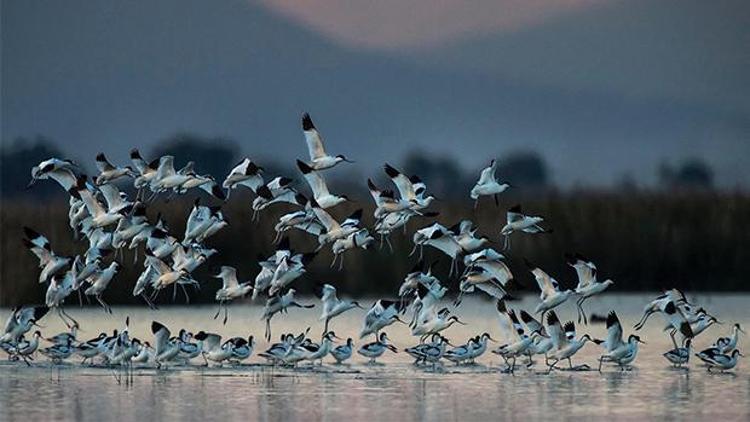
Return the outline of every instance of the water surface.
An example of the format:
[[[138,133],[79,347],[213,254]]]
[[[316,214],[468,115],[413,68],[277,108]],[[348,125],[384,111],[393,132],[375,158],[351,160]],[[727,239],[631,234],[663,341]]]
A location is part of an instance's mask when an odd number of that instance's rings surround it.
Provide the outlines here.
[[[54,368],[40,356],[32,368],[2,360],[0,364],[0,420],[76,419],[179,420],[345,420],[495,420],[503,418],[540,420],[552,417],[632,420],[640,418],[750,420],[750,373],[744,359],[735,371],[725,374],[708,373],[694,360],[687,371],[672,369],[661,355],[672,343],[663,331],[664,321],[657,315],[640,334],[645,341],[632,371],[622,372],[613,367],[585,372],[556,371],[547,376],[540,365],[530,370],[522,367],[513,375],[500,372],[501,360],[488,352],[475,367],[456,367],[448,364],[439,372],[415,368],[406,353],[387,353],[379,366],[367,366],[363,357],[355,355],[348,366],[325,365],[312,369],[291,370],[261,366],[262,360],[253,355],[243,367],[203,368],[176,368],[165,372],[143,367],[134,372],[132,384],[116,378],[120,374],[109,369],[77,366],[78,357],[69,364]],[[96,309],[70,309],[85,331],[79,336],[86,339],[122,326],[126,314],[131,317],[131,333],[144,340],[151,340],[149,325],[154,318],[173,329],[208,330],[228,336],[264,335],[258,306],[239,305],[231,308],[228,325],[212,319],[215,308],[206,306],[166,307],[154,312],[143,308],[115,307],[111,317]],[[749,295],[706,295],[693,298],[726,323],[712,328],[697,338],[697,348],[707,347],[718,336],[727,335],[732,322],[739,322],[750,329]],[[502,339],[493,302],[466,299],[456,313],[470,325],[451,327],[445,334],[456,344],[485,331]],[[602,314],[616,308],[628,334],[649,295],[609,295],[593,301],[588,310]],[[316,337],[323,327],[317,320],[319,309],[295,310],[273,321],[274,337],[285,331],[300,332],[309,325]],[[357,335],[364,311],[354,310],[330,324],[340,337]],[[404,325],[394,325],[386,331],[400,349],[416,343]],[[601,350],[590,344],[574,358],[574,364],[594,364]],[[62,331],[64,325],[52,314],[42,321],[45,335]],[[597,337],[604,337],[604,325],[591,325],[579,328],[579,335],[587,332]],[[509,304],[515,308],[532,309],[536,299],[531,297]],[[575,318],[575,307],[567,304],[558,311],[562,319]],[[748,338],[741,338],[740,349],[750,351]],[[263,350],[267,344],[262,339],[255,350]],[[0,314],[4,320],[10,311],[2,310]]]

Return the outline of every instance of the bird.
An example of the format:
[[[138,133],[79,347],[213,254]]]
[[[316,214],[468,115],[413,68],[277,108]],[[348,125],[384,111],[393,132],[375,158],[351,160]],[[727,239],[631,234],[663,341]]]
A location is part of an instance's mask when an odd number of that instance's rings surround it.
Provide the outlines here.
[[[491,240],[485,236],[476,237],[476,235],[478,228],[471,220],[465,219],[447,229],[452,235],[456,241],[467,254],[477,251],[485,247]]]
[[[457,271],[459,260],[467,252],[456,240],[450,231],[446,228],[438,223],[434,224],[416,231],[412,238],[415,250],[424,246],[431,246],[441,251],[451,259],[451,263],[449,271],[449,277],[456,271]]]
[[[399,300],[392,300],[380,299],[373,304],[366,314],[363,325],[359,337],[361,339],[370,334],[375,334],[377,338],[381,330],[397,321],[404,323],[399,317],[399,313],[404,309],[404,303]]]
[[[74,271],[69,270],[61,277],[53,276],[49,284],[45,297],[45,304],[51,309],[55,309],[58,315],[68,328],[77,327],[78,325],[75,319],[70,316],[63,308],[63,303],[68,296],[77,288],[76,283],[76,276]]]
[[[337,296],[337,291],[335,287],[330,284],[324,284],[321,289],[322,312],[319,320],[324,321],[324,332],[328,332],[329,324],[332,319],[352,309],[357,308],[362,309],[362,306],[356,301],[345,299],[339,299]]]
[[[92,284],[83,292],[88,296],[94,296],[106,312],[112,313],[111,307],[102,299],[102,295],[114,277],[120,270],[121,266],[118,262],[114,261],[106,268],[98,271],[87,280]]]
[[[75,186],[77,177],[75,172],[79,166],[73,161],[69,159],[59,159],[54,157],[43,161],[32,168],[31,173],[32,178],[27,185],[27,189],[33,186],[39,180],[44,180],[51,179],[58,183],[67,192],[71,187]]]
[[[69,194],[79,199],[83,202],[90,217],[90,226],[93,228],[102,228],[117,224],[121,219],[125,218],[125,213],[129,211],[129,207],[118,209],[114,209],[110,210],[105,208],[103,204],[94,196],[94,192],[90,190],[86,182],[87,177],[83,175],[76,180],[76,185],[69,190]]]
[[[436,198],[432,195],[424,196],[426,189],[425,185],[418,177],[414,176],[409,177],[387,163],[384,166],[384,171],[394,184],[398,190],[401,200],[410,204],[409,209],[419,211],[428,207]]]
[[[39,349],[40,353],[48,357],[52,362],[56,364],[60,364],[72,355],[76,349],[74,345],[70,341],[66,341],[68,342],[55,344],[51,346]]]
[[[578,314],[578,322],[584,321],[584,325],[588,323],[585,312],[582,306],[584,301],[593,296],[601,293],[615,283],[609,279],[602,282],[597,280],[597,267],[593,262],[587,259],[580,254],[574,255],[568,255],[568,265],[574,268],[577,274],[578,280],[578,284],[574,291],[578,298],[576,302]]]
[[[338,346],[334,348],[330,351],[330,355],[335,359],[337,365],[341,365],[342,363],[351,358],[354,345],[352,338],[347,338],[346,343]]]
[[[375,342],[364,344],[358,349],[358,353],[363,356],[369,358],[369,364],[376,364],[376,359],[382,356],[386,349],[398,354],[396,347],[389,343],[389,339],[386,332],[380,333]]]
[[[553,343],[544,326],[532,316],[524,310],[521,310],[520,315],[522,321],[530,332],[530,336],[532,339],[532,343],[527,350],[527,354],[529,358],[528,366],[533,365],[532,355],[544,355],[546,363],[548,360],[548,354],[552,349]]]
[[[207,367],[209,364],[209,360],[221,366],[223,362],[229,360],[233,354],[234,342],[230,341],[221,342],[222,336],[215,333],[208,333],[204,331],[200,331],[194,335],[194,338],[200,342],[201,346],[201,352],[205,360]]]
[[[96,155],[96,166],[100,174],[95,179],[95,185],[102,185],[113,182],[122,177],[136,177],[135,174],[130,166],[118,167],[110,163],[103,152]]]
[[[425,364],[432,363],[432,369],[434,372],[446,352],[446,348],[450,343],[446,338],[439,334],[435,333],[432,339],[429,343],[420,343],[419,345],[405,349],[406,352],[417,359],[416,364],[421,362]]]
[[[49,281],[54,275],[58,274],[66,268],[73,260],[69,257],[59,256],[53,252],[49,240],[44,236],[32,229],[26,226],[23,228],[26,238],[23,239],[24,246],[32,252],[39,260],[39,266],[42,270],[39,275],[38,280],[40,284]]]
[[[508,309],[502,299],[498,299],[496,305],[500,320],[501,329],[509,340],[509,342],[500,346],[491,352],[499,355],[505,360],[507,367],[507,371],[511,373],[515,372],[515,366],[517,357],[526,354],[529,347],[533,344],[533,340],[530,336],[526,334],[524,329],[514,310]],[[511,363],[507,362],[511,359]]]
[[[219,301],[219,308],[214,316],[214,320],[218,317],[223,306],[225,315],[224,317],[223,324],[225,325],[228,319],[228,308],[226,303],[245,296],[252,291],[253,287],[251,282],[247,282],[239,283],[237,277],[236,268],[229,266],[222,266],[219,273],[213,276],[215,278],[222,279],[222,288],[216,291],[215,300]]]
[[[572,364],[571,358],[589,341],[593,340],[588,334],[584,334],[581,338],[576,338],[575,324],[571,321],[568,322],[563,326],[554,311],[550,311],[547,316],[547,325],[546,329],[549,334],[553,344],[553,347],[549,355],[549,359],[553,361],[550,365],[548,362],[548,373],[552,371],[560,360],[568,360],[570,370],[575,369]],[[588,366],[584,364],[581,368],[587,368]]]
[[[253,212],[253,220],[258,218],[259,212],[273,204],[280,203],[288,203],[301,206],[305,205],[298,202],[299,196],[297,191],[292,188],[293,180],[287,177],[279,176],[259,187],[255,190],[256,196],[251,205]]]
[[[627,342],[623,341],[623,330],[618,317],[615,311],[610,311],[607,317],[606,326],[608,332],[606,340],[602,341],[594,339],[594,342],[603,346],[605,353],[599,357],[599,372],[601,372],[602,364],[605,361],[617,363],[623,370],[627,364],[634,360],[638,350],[638,344],[643,343],[637,335],[630,335]]]
[[[713,347],[716,348],[719,353],[728,353],[735,349],[737,345],[739,338],[739,332],[745,333],[741,327],[739,323],[735,323],[732,328],[732,332],[731,336],[727,337],[721,337],[717,339],[714,343]]]
[[[342,154],[334,156],[328,155],[325,151],[323,144],[323,140],[308,113],[304,113],[302,117],[302,127],[310,158],[310,167],[315,170],[323,170],[331,168],[342,162],[354,162],[349,160]]]
[[[516,232],[533,233],[531,234],[542,233],[549,233],[553,230],[544,228],[540,225],[544,220],[544,218],[539,216],[528,216],[522,213],[521,205],[516,205],[507,210],[506,216],[507,223],[501,230],[501,235],[505,237],[504,248],[507,251],[510,247],[510,237],[512,233]]]
[[[261,320],[265,321],[266,330],[265,331],[265,337],[267,341],[271,339],[271,331],[270,322],[273,316],[283,311],[286,311],[289,307],[312,308],[316,305],[312,304],[304,305],[296,302],[294,295],[295,293],[295,289],[290,288],[286,293],[273,295],[267,299]]]
[[[740,356],[745,356],[738,350],[736,349],[729,354],[711,354],[699,353],[695,355],[706,364],[709,373],[712,369],[718,369],[722,372],[732,369],[737,365]]]
[[[320,207],[314,199],[311,200],[311,208],[319,222],[323,225],[324,231],[318,237],[319,247],[315,250],[320,250],[325,244],[334,243],[339,240],[346,239],[350,236],[361,231],[360,225],[362,216],[362,209],[358,209],[351,213],[343,222],[339,223],[328,213]]]
[[[478,205],[480,196],[493,196],[496,206],[499,206],[497,194],[502,193],[510,187],[510,184],[506,183],[499,183],[496,178],[497,164],[496,160],[492,159],[489,166],[485,168],[481,171],[479,179],[470,192],[470,198],[474,200],[474,208],[476,209]]]
[[[691,351],[692,341],[691,339],[687,339],[684,346],[675,348],[668,351],[663,354],[666,359],[676,367],[681,367],[689,362]]]
[[[323,209],[331,208],[337,205],[349,200],[346,195],[338,195],[330,193],[326,182],[321,173],[300,160],[297,160],[297,166],[311,189],[315,202]]]
[[[466,343],[462,345],[456,346],[444,352],[443,357],[458,366],[470,359],[472,349],[476,343],[477,339],[471,337]]]
[[[306,352],[303,360],[308,360],[313,364],[318,360],[322,366],[322,359],[329,354],[333,348],[333,343],[334,339],[339,339],[333,331],[324,331],[320,344],[312,343],[305,347]]]
[[[651,301],[644,307],[643,314],[639,321],[634,326],[635,330],[640,330],[645,324],[650,316],[656,313],[664,312],[666,305],[671,301],[675,306],[679,305],[681,306],[690,305],[684,293],[677,289],[669,289]]]
[[[293,281],[300,277],[307,272],[306,266],[313,260],[317,253],[314,252],[310,253],[299,254],[283,257],[275,269],[269,284],[268,295],[273,297],[278,292],[290,285]]]
[[[439,333],[447,329],[456,323],[463,325],[467,325],[459,319],[458,316],[451,314],[448,308],[443,308],[436,312],[427,312],[426,315],[421,315],[415,319],[415,320],[410,333],[414,336],[420,336],[420,341],[423,341],[427,336]]]
[[[135,148],[130,151],[130,158],[132,165],[132,167],[135,171],[133,185],[138,190],[136,194],[136,199],[144,199],[145,189],[149,187],[152,181],[157,174],[160,159],[158,159],[148,162],[142,157],[138,149]]]
[[[572,290],[561,290],[558,282],[537,266],[525,258],[526,265],[534,276],[539,288],[541,292],[540,297],[541,302],[536,306],[534,313],[541,313],[542,320],[546,312],[558,306],[568,300],[574,293]]]
[[[48,312],[50,308],[45,305],[39,306],[18,306],[13,309],[4,326],[0,339],[0,343],[8,343],[15,344],[21,336],[29,332],[33,326],[37,326],[37,322],[43,318]]]
[[[223,188],[227,189],[230,195],[232,190],[240,186],[243,186],[248,188],[254,192],[264,183],[263,178],[264,169],[246,157],[230,170],[222,184]]]
[[[22,359],[27,366],[31,366],[28,360],[33,360],[33,356],[37,350],[39,346],[41,336],[41,331],[37,330],[33,334],[31,339],[27,340],[22,336],[16,344],[13,353],[15,357]]]
[[[187,364],[194,358],[202,354],[202,342],[193,342],[189,341],[195,336],[191,333],[184,329],[181,329],[178,334],[177,338],[175,339],[179,347],[178,358],[182,360]]]
[[[240,364],[244,360],[248,359],[252,354],[255,347],[255,343],[254,336],[250,335],[247,339],[240,337],[233,337],[227,341],[232,343],[232,354],[230,360],[235,364]]]
[[[162,324],[156,321],[152,321],[151,328],[152,333],[154,336],[154,361],[159,369],[164,365],[172,361],[180,352],[179,342],[171,339],[171,335],[169,329]]]

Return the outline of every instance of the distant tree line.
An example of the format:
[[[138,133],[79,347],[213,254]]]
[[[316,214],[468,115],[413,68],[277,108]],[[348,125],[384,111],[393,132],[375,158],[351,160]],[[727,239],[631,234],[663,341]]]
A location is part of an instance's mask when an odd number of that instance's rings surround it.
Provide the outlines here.
[[[18,138],[3,148],[0,157],[0,190],[2,197],[9,198],[22,196],[45,197],[55,190],[53,186],[44,183],[28,191],[24,188],[29,180],[31,167],[43,160],[55,156],[64,156],[80,162],[86,172],[94,172],[93,165],[90,157],[67,157],[54,142],[47,138],[39,136],[35,138]],[[141,151],[148,160],[164,155],[174,155],[176,165],[182,166],[190,161],[196,161],[196,171],[222,179],[241,158],[237,144],[230,139],[219,137],[207,137],[186,133],[178,133],[161,141],[151,151]],[[478,178],[479,168],[466,171],[453,159],[447,156],[433,156],[414,150],[400,163],[391,163],[401,167],[406,173],[418,175],[429,182],[430,190],[443,199],[462,199]],[[498,158],[498,177],[512,185],[515,191],[535,191],[553,188],[549,167],[541,155],[532,151],[515,151]],[[657,169],[660,187],[667,189],[713,189],[714,172],[702,159],[694,158],[677,165],[664,163]],[[331,178],[331,182],[340,183],[339,189],[346,193],[361,189],[365,182],[351,178],[351,170],[343,170],[326,176]],[[282,174],[293,177],[299,174],[293,164],[264,159],[262,163],[268,175]],[[631,178],[625,178],[622,185],[633,189],[637,186]],[[121,158],[113,161],[125,163]]]

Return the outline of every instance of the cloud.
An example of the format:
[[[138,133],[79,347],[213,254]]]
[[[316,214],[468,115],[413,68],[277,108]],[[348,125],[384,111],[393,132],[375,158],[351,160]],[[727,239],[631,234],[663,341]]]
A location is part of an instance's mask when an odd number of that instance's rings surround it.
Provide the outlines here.
[[[427,1],[415,0],[257,0],[271,10],[320,32],[338,43],[352,47],[380,50],[406,50],[430,48],[444,43],[490,33],[514,31],[538,24],[566,13],[614,0],[431,0]]]

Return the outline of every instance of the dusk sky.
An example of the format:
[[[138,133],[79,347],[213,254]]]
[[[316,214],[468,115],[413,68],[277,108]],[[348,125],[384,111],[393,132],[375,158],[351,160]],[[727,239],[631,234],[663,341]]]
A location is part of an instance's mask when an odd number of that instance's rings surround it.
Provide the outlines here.
[[[347,1],[343,0],[110,1],[2,1],[2,141],[5,146],[18,137],[46,136],[56,141],[67,155],[90,160],[100,150],[123,165],[132,146],[149,151],[157,141],[180,131],[234,139],[244,154],[260,159],[275,157],[290,161],[307,154],[298,121],[303,110],[311,113],[331,152],[350,155],[361,173],[373,173],[385,161],[398,163],[408,151],[419,150],[434,155],[454,154],[466,169],[478,168],[491,158],[519,150],[538,150],[551,166],[553,178],[561,184],[609,185],[629,174],[643,184],[654,183],[659,162],[677,163],[699,156],[711,164],[721,187],[748,186],[750,172],[750,1],[608,0]]]

